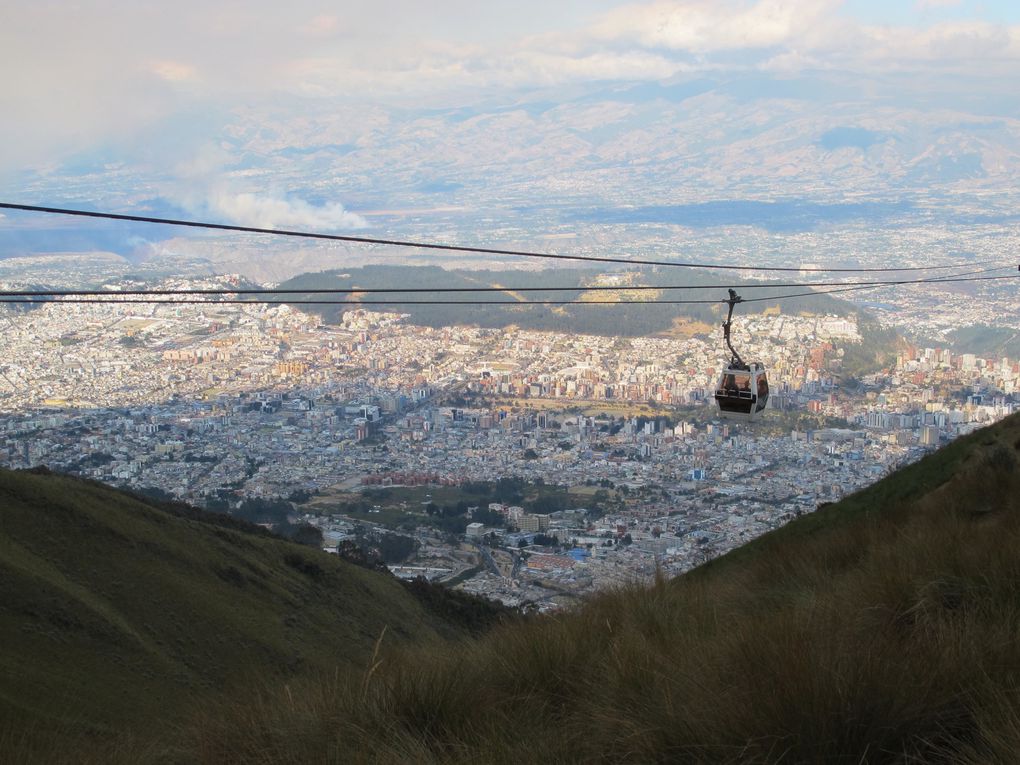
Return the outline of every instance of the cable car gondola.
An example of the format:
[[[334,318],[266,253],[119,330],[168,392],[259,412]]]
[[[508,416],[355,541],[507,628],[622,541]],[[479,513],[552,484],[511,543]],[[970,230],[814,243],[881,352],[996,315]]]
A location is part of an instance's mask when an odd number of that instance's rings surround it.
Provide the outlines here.
[[[732,346],[730,334],[732,317],[734,306],[742,300],[733,289],[729,289],[730,298],[726,301],[729,307],[727,319],[723,326],[725,340],[731,354],[731,359],[727,367],[723,370],[714,395],[720,416],[730,419],[753,422],[767,406],[769,391],[767,376],[764,366],[758,363],[746,364]]]

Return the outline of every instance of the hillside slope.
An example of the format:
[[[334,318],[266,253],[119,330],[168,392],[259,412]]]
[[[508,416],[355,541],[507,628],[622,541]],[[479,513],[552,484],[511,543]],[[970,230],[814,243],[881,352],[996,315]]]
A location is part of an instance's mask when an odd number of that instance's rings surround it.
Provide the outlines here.
[[[254,678],[291,678],[366,663],[385,628],[387,642],[426,641],[453,632],[431,616],[393,579],[217,516],[183,508],[161,508],[108,487],[67,477],[0,470],[0,699],[0,741],[28,730],[43,733],[62,726],[70,733],[140,726],[150,731],[155,720],[169,721],[197,700],[243,687]]]
[[[807,516],[677,580],[602,595],[574,612],[499,629],[468,646],[389,652],[375,671],[303,687],[293,703],[290,688],[255,708],[243,698],[203,720],[191,733],[187,757],[206,762],[762,762],[1013,762],[1020,745],[1020,426],[1019,415],[969,436],[839,503]]]
[[[491,328],[513,325],[526,329],[626,337],[637,337],[668,332],[681,317],[716,324],[724,318],[721,304],[648,304],[640,300],[694,301],[726,299],[726,288],[700,290],[703,286],[720,283],[718,275],[708,271],[685,269],[681,276],[676,269],[647,270],[621,270],[622,292],[592,292],[585,288],[600,284],[598,271],[575,268],[546,269],[540,272],[518,271],[491,271],[444,269],[433,266],[375,266],[299,275],[279,285],[282,290],[320,289],[390,288],[397,284],[413,285],[417,289],[456,289],[497,288],[505,291],[490,293],[395,293],[351,295],[349,299],[369,304],[375,301],[449,300],[454,304],[438,305],[416,304],[376,305],[376,310],[391,310],[409,314],[411,323],[434,327],[469,325]],[[792,311],[842,315],[861,314],[854,305],[825,294],[801,297],[792,306]],[[747,285],[755,298],[769,298],[790,292],[789,288],[765,287],[763,283],[737,280],[731,286]],[[312,304],[301,307],[330,321],[338,321],[345,307]],[[620,305],[528,305],[535,301],[570,301],[583,300],[621,300]],[[746,304],[742,311],[751,315],[777,306],[767,302]],[[508,305],[473,305],[469,312],[455,302],[480,300],[512,303]],[[558,289],[540,293],[520,293],[514,288],[539,285]],[[322,300],[322,295],[298,295],[287,302],[299,306],[303,300]],[[661,288],[627,295],[626,285]],[[666,289],[680,284],[689,289]]]

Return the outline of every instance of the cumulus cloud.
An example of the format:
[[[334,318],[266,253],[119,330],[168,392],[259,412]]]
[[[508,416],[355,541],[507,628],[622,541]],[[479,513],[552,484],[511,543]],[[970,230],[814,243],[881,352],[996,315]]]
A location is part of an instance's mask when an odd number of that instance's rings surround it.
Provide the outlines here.
[[[376,95],[409,95],[419,97],[429,88],[447,92],[458,89],[476,89],[567,84],[586,81],[655,80],[667,78],[681,69],[682,64],[658,53],[638,50],[628,51],[597,50],[574,53],[539,50],[523,50],[518,52],[490,53],[476,57],[451,51],[434,51],[424,56],[391,63],[388,68],[368,68],[352,66],[342,59],[326,57],[302,59],[291,64],[290,71],[300,93],[313,96],[325,96],[369,87]]]
[[[329,203],[319,206],[312,205],[302,200],[283,197],[276,197],[245,192],[239,193],[215,192],[206,199],[205,205],[210,212],[237,225],[265,228],[303,228],[318,231],[328,231],[358,229],[367,227],[367,222],[362,216],[347,210],[341,203]]]
[[[968,3],[943,25],[924,22],[927,10],[947,6],[950,0],[913,0],[917,23],[870,25],[855,19],[839,0],[590,0],[567,3],[527,0],[510,3],[469,3],[464,0],[345,0],[340,11],[326,10],[320,0],[292,0],[284,4],[261,1],[210,5],[202,0],[178,0],[172,4],[85,0],[77,4],[8,3],[0,29],[0,66],[19,75],[0,80],[0,171],[56,162],[63,156],[103,144],[109,147],[184,113],[201,114],[269,103],[281,111],[302,106],[288,97],[359,100],[401,98],[415,103],[461,104],[480,90],[601,80],[661,80],[678,72],[757,69],[793,73],[826,67],[862,73],[912,69],[925,76],[948,70],[978,80],[989,75],[1014,76],[1020,61],[1020,27],[982,20],[981,4]]]
[[[787,44],[809,35],[821,23],[828,24],[833,10],[839,4],[829,0],[803,0],[797,3],[786,0],[759,0],[755,2],[734,2],[730,0],[660,0],[656,2],[627,5],[609,13],[592,30],[595,37],[603,39],[628,39],[647,47],[706,53],[717,51],[770,48]]]
[[[939,24],[905,33],[902,29],[891,27],[868,27],[869,45],[856,52],[859,64],[870,64],[897,69],[923,67],[930,70],[942,69],[972,74],[977,77],[995,74],[1014,74],[1020,62],[1020,27],[1006,27],[979,21],[953,21]]]
[[[694,67],[704,69],[753,67],[785,73],[831,68],[862,72],[911,69],[928,75],[938,70],[980,77],[991,74],[1007,75],[1020,64],[1020,26],[999,24],[977,18],[924,25],[920,16],[913,25],[865,24],[837,12],[841,3],[834,0],[654,0],[626,5],[610,11],[588,30],[589,39],[606,45],[651,51],[680,58],[687,57]],[[925,9],[949,6],[947,0],[922,0]]]
[[[1006,28],[982,22],[957,22],[938,25],[919,36],[919,43],[934,56],[940,58],[965,59],[977,59],[996,56],[1017,57],[1020,52],[1017,33]]]
[[[195,67],[184,62],[169,60],[152,61],[148,69],[159,78],[168,82],[177,83],[197,79],[197,71]]]
[[[577,56],[549,53],[534,53],[519,57],[513,71],[522,84],[530,80],[554,83],[561,82],[592,80],[647,80],[663,79],[672,75],[680,68],[678,64],[663,56],[639,51],[630,51],[625,53],[609,52],[598,52]]]

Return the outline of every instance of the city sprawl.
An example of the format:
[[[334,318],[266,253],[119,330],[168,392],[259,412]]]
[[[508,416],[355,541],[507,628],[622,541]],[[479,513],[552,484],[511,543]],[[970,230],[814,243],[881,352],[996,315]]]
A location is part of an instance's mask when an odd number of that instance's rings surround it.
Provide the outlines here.
[[[901,463],[1013,410],[1020,363],[932,347],[901,346],[886,370],[843,385],[847,352],[863,342],[856,317],[775,312],[742,317],[734,338],[745,356],[768,366],[773,395],[763,422],[745,427],[716,420],[712,396],[724,359],[718,331],[626,339],[527,330],[413,326],[402,314],[350,310],[337,325],[286,306],[58,304],[2,315],[4,356],[0,372],[0,464],[18,469],[38,465],[226,510],[252,498],[297,500],[291,519],[318,526],[329,549],[353,535],[410,536],[416,553],[393,570],[407,576],[422,573],[510,603],[554,607],[588,591],[664,572],[673,575],[873,481]],[[518,501],[497,501],[476,487],[503,478],[527,487]],[[462,500],[452,523],[437,524],[443,497]],[[538,502],[552,486],[559,491],[559,505]],[[220,282],[194,281],[176,285],[207,286]]]

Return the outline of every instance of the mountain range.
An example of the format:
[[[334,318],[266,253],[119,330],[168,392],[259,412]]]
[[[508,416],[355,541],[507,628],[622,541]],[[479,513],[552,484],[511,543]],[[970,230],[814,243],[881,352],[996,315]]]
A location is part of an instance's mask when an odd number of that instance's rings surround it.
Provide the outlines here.
[[[476,245],[575,252],[742,256],[830,262],[888,248],[889,232],[935,228],[942,235],[925,243],[922,261],[973,252],[976,238],[1016,222],[1012,180],[1020,167],[1020,117],[1013,104],[975,93],[973,102],[917,92],[905,99],[894,78],[843,79],[837,71],[802,75],[676,78],[656,83],[595,83],[568,87],[519,89],[473,99],[453,109],[376,104],[283,101],[214,115],[221,139],[214,150],[197,157],[179,156],[172,168],[161,151],[167,126],[160,126],[114,157],[99,150],[18,179],[27,201],[272,227],[343,231],[356,227],[365,234]],[[384,247],[317,246],[240,236],[194,237],[168,227],[88,224],[8,215],[0,232],[0,257],[39,252],[113,252],[167,271],[238,272],[260,280],[280,281],[301,272],[395,260],[422,262],[424,254]],[[451,265],[469,265],[481,259],[457,258]],[[97,192],[95,177],[111,179]],[[489,268],[510,265],[490,258]]]

